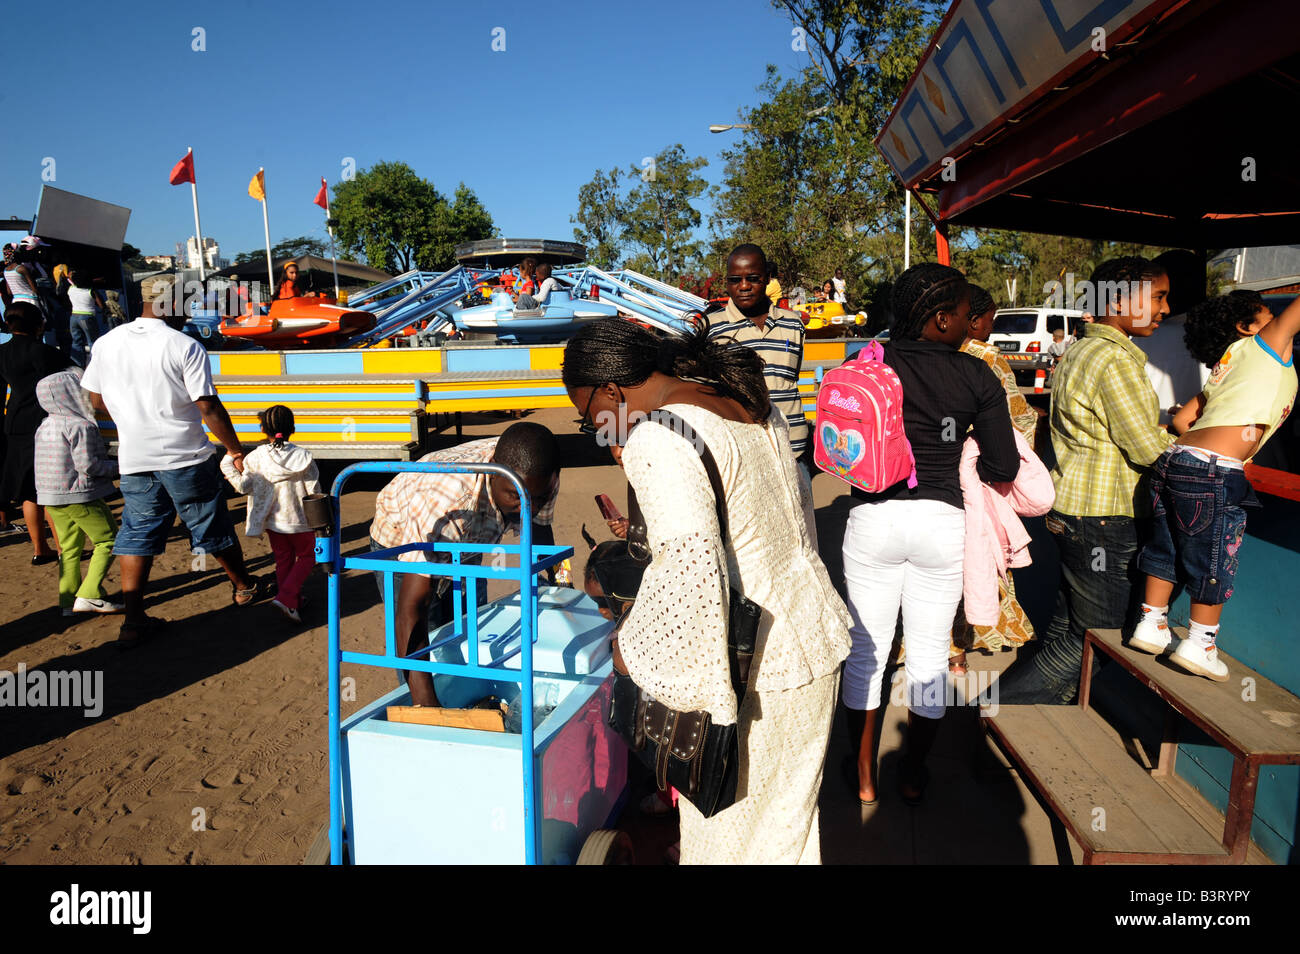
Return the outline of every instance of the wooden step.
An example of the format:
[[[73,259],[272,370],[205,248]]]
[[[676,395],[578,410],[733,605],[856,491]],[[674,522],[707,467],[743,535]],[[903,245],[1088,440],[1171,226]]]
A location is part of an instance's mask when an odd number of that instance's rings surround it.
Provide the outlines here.
[[[996,716],[986,717],[987,727],[1032,788],[1036,789],[1083,849],[1085,863],[1221,864],[1231,860],[1217,835],[1206,830],[1166,789],[1114,742],[1099,715],[1077,706],[1000,706]]]
[[[1160,657],[1137,651],[1123,645],[1120,630],[1089,630],[1087,638],[1218,743],[1237,756],[1257,757],[1262,762],[1300,762],[1300,698],[1219,650],[1219,657],[1229,668],[1229,681],[1220,683],[1189,673]],[[1188,635],[1183,627],[1174,627],[1174,634],[1181,639]]]

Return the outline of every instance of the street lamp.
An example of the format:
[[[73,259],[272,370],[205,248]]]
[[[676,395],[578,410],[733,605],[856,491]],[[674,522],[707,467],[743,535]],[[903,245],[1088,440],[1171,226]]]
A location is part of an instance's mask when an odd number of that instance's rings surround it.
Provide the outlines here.
[[[720,133],[734,129],[747,130],[752,130],[756,127],[747,123],[738,123],[734,124],[711,124],[709,127],[709,133]],[[823,115],[829,112],[832,107],[828,104],[814,109],[805,114],[805,118],[811,118]]]

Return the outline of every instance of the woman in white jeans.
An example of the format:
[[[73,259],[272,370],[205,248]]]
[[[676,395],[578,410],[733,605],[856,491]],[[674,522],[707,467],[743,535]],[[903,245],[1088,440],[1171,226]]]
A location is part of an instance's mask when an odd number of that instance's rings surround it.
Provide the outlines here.
[[[930,262],[907,269],[896,283],[891,297],[895,320],[884,358],[902,382],[904,427],[916,460],[917,486],[909,491],[904,481],[876,495],[854,494],[866,501],[851,512],[842,549],[853,646],[845,668],[843,694],[851,735],[858,748],[856,772],[847,771],[863,805],[876,802],[875,733],[882,697],[883,674],[901,608],[906,649],[905,672],[909,714],[906,752],[899,768],[899,792],[907,804],[919,804],[929,777],[924,763],[945,709],[948,648],[956,609],[962,594],[964,515],[958,469],[963,441],[971,427],[982,451],[977,470],[984,481],[1010,481],[1019,469],[1019,458],[1004,391],[994,373],[980,360],[957,350],[968,332],[970,289],[960,271]]]

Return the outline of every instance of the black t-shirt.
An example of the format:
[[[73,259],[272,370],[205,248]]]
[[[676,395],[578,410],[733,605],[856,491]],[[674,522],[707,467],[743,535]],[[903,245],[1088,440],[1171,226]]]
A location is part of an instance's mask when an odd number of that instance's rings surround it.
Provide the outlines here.
[[[885,362],[898,374],[904,394],[904,427],[916,461],[918,486],[910,491],[904,481],[876,495],[855,491],[853,496],[870,502],[896,498],[937,500],[962,510],[963,504],[959,474],[962,447],[971,427],[981,450],[976,472],[986,482],[1011,481],[1018,473],[1020,461],[1004,389],[992,370],[981,360],[942,343],[920,340],[888,342],[884,347]]]
[[[29,335],[15,334],[10,341],[0,345],[0,395],[8,385],[9,394],[4,421],[4,433],[9,434],[29,435],[34,433],[46,414],[38,402],[35,391],[36,385],[41,378],[69,367],[69,361],[62,353]]]

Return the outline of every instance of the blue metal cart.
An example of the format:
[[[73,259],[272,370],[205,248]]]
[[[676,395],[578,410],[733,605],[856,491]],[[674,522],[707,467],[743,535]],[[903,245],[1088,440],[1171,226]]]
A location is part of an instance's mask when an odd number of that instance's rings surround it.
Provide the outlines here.
[[[329,672],[330,861],[358,863],[604,863],[631,855],[627,838],[604,828],[618,813],[626,792],[626,748],[604,722],[613,676],[608,644],[611,627],[585,593],[571,588],[539,586],[536,575],[573,555],[572,547],[532,545],[531,500],[518,475],[499,464],[366,462],[349,466],[337,476],[330,495],[317,503],[329,508],[328,527],[317,532],[316,559],[328,568]],[[344,483],[355,474],[401,472],[498,474],[516,485],[521,503],[518,545],[414,544],[346,557],[342,556],[339,506]],[[523,722],[519,734],[387,721],[387,707],[411,702],[405,682],[344,720],[341,716],[341,663],[433,673],[441,705],[459,708],[486,694],[516,695]],[[455,619],[430,633],[429,646],[401,657],[395,648],[395,574],[412,572],[451,578]],[[340,642],[340,584],[347,569],[381,572],[385,588],[384,653],[344,651]],[[518,593],[478,606],[478,580],[517,580]],[[412,551],[444,553],[448,562],[399,562],[397,555]],[[530,717],[540,701],[551,710]]]

